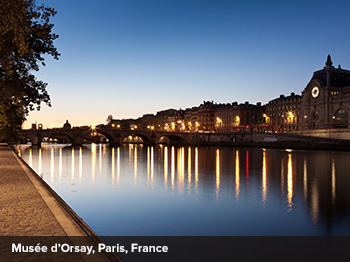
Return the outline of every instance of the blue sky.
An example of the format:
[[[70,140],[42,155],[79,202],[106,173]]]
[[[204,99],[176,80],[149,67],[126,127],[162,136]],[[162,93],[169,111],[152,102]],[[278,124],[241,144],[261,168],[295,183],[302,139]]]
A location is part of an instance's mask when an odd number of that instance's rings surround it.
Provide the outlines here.
[[[51,21],[55,24],[54,32],[61,36],[54,42],[62,55],[58,61],[47,57],[47,67],[42,67],[36,76],[49,84],[47,88],[52,100],[52,107],[43,106],[39,112],[31,112],[24,126],[28,128],[32,122],[43,123],[45,127],[62,126],[67,118],[74,125],[104,123],[109,113],[115,118],[134,118],[168,108],[185,108],[198,105],[205,100],[212,100],[219,103],[237,102],[265,103],[281,94],[300,93],[310,79],[313,72],[322,68],[326,60],[326,55],[331,54],[335,66],[341,64],[343,68],[350,69],[349,34],[350,17],[348,13],[350,3],[346,1],[283,1],[171,0],[103,0],[99,1],[85,0],[49,0],[44,2],[56,9],[58,13]]]

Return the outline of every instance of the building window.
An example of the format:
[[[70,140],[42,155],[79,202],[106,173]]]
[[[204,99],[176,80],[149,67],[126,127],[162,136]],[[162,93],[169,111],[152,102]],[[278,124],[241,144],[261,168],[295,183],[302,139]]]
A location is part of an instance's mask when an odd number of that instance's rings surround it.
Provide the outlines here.
[[[337,91],[331,91],[331,95],[334,96],[336,96],[340,93]]]
[[[312,116],[313,120],[316,120],[314,121],[318,120],[319,116],[318,112],[316,111],[315,111]]]
[[[343,109],[338,109],[334,114],[332,118],[334,126],[335,127],[347,127],[348,125],[348,116],[347,112]]]

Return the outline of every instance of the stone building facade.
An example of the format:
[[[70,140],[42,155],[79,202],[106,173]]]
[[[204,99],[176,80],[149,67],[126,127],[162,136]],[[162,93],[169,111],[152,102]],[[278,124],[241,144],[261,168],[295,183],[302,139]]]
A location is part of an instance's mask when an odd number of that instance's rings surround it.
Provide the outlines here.
[[[272,100],[268,102],[264,116],[268,131],[277,132],[282,132],[298,130],[301,128],[299,123],[300,119],[300,113],[301,101],[302,97],[300,95],[296,95],[292,92],[290,96],[286,96],[282,95],[278,98]]]
[[[339,64],[338,68],[333,67],[330,55],[328,55],[327,60],[323,69],[314,72],[313,77],[302,92],[301,109],[303,117],[302,116],[301,127],[303,130],[310,129],[347,128],[349,127],[350,93],[350,71],[342,69]]]
[[[222,104],[215,104],[215,112],[214,116],[215,122],[215,131],[222,133],[232,132],[253,131],[264,131],[265,126],[263,116],[264,108],[259,102],[255,105],[246,102],[243,104],[239,104],[236,102],[232,103]]]

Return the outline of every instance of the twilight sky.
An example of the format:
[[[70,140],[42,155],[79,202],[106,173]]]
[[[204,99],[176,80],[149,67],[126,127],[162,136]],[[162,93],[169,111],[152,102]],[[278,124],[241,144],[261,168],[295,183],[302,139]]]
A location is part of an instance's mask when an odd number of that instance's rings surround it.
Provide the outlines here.
[[[350,4],[348,0],[282,1],[184,0],[50,0],[45,2],[59,13],[51,20],[55,24],[54,32],[61,36],[54,42],[62,55],[58,61],[48,57],[46,67],[42,67],[36,76],[49,84],[47,88],[52,100],[52,107],[42,106],[42,110],[31,112],[24,125],[26,129],[34,122],[43,123],[45,127],[60,127],[68,119],[73,125],[106,123],[107,115],[112,114],[114,118],[135,118],[169,108],[182,109],[199,105],[205,100],[221,103],[234,102],[266,103],[282,94],[301,93],[314,72],[324,66],[327,54],[331,54],[335,67],[339,64],[346,69],[350,69],[350,18],[349,14]]]

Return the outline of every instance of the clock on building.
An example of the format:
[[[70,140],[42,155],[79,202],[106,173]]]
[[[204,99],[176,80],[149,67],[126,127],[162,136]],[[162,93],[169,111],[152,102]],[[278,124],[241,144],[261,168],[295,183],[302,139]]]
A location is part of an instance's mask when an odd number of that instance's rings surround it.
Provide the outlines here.
[[[316,85],[314,88],[313,86],[311,93],[314,98],[318,97],[319,93],[319,89]]]

